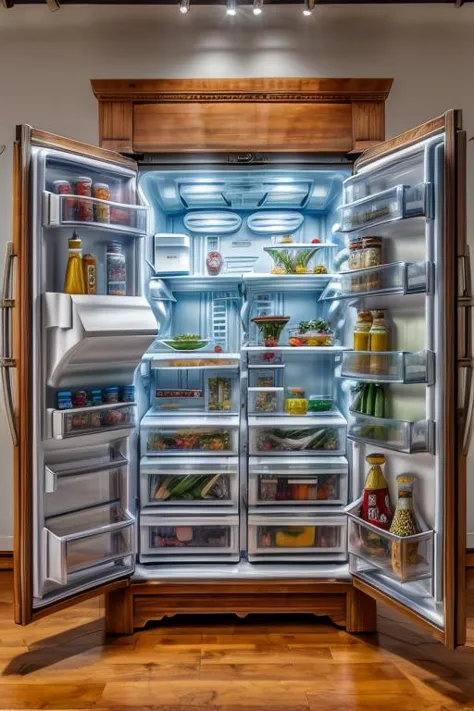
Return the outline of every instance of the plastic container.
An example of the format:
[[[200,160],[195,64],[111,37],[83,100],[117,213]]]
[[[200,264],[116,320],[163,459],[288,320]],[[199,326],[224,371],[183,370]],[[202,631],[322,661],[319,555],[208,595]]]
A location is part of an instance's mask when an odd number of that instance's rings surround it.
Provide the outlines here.
[[[308,412],[312,414],[323,413],[328,412],[333,410],[333,404],[331,400],[325,399],[317,395],[310,395],[308,399]]]
[[[126,263],[126,258],[122,251],[122,244],[117,241],[107,242],[106,261],[107,285],[107,295],[113,295],[126,296],[126,282],[127,278]]]

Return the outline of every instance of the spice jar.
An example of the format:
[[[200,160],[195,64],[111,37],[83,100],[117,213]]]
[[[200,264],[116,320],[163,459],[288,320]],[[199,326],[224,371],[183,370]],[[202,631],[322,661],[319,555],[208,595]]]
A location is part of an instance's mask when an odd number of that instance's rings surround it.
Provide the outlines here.
[[[412,475],[402,474],[397,477],[398,496],[397,504],[390,529],[390,533],[401,537],[412,536],[419,532],[419,528],[414,511],[413,498],[413,489],[416,478]],[[401,541],[392,541],[391,546],[391,551],[392,565],[394,572],[405,578],[406,566],[412,568],[417,566],[419,560],[417,543],[405,543]]]
[[[376,267],[382,265],[382,239],[379,237],[364,237],[362,241],[362,262],[364,267]],[[365,274],[365,290],[370,291],[376,290],[380,288],[380,271],[376,269]]]
[[[305,397],[305,392],[303,388],[292,388],[288,387],[286,392],[285,407],[285,412],[289,415],[307,415],[308,403]]]
[[[92,194],[94,198],[106,201],[110,201],[111,197],[111,193],[109,185],[105,183],[94,183],[92,186]],[[110,223],[110,206],[106,204],[96,203],[94,206],[95,221],[102,223]]]
[[[76,200],[75,208],[77,221],[93,222],[93,203],[89,200]],[[76,178],[74,185],[74,191],[75,195],[87,197],[91,197],[92,193],[92,179],[86,176]]]

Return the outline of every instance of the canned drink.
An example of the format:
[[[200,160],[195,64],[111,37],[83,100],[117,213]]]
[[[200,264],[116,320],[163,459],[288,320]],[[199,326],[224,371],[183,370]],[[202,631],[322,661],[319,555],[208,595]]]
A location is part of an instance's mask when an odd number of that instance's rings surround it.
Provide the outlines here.
[[[127,386],[122,387],[122,401],[125,402],[133,402],[135,398],[135,386],[131,385]]]
[[[106,387],[103,391],[103,400],[104,404],[114,404],[119,402],[119,388],[116,386]]]
[[[76,221],[92,222],[94,218],[93,211],[93,205],[91,201],[85,200],[76,200]],[[79,196],[90,197],[92,196],[92,179],[86,176],[82,176],[75,179],[74,184],[74,193]]]
[[[73,393],[72,398],[73,407],[77,408],[81,408],[86,407],[89,405],[88,397],[86,391],[81,390]]]
[[[57,394],[57,406],[59,410],[66,409],[72,409],[73,407],[72,399],[72,395],[71,391],[59,391]]]
[[[62,221],[70,221],[75,219],[75,200],[72,198],[67,198],[62,201],[61,210],[61,215]],[[71,182],[66,180],[57,180],[53,182],[53,187],[54,193],[61,195],[73,195],[73,188]]]
[[[98,199],[107,201],[111,201],[111,191],[109,185],[105,183],[94,183],[92,186],[92,196]],[[110,206],[103,204],[95,204],[94,209],[95,221],[102,223],[110,223]]]

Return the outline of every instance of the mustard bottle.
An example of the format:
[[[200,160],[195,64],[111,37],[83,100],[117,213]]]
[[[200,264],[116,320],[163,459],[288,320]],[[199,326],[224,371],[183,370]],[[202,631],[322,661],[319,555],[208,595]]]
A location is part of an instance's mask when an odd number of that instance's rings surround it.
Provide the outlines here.
[[[70,294],[86,294],[84,279],[82,259],[82,242],[75,230],[72,237],[68,239],[68,261],[65,278],[64,288],[64,292]]]

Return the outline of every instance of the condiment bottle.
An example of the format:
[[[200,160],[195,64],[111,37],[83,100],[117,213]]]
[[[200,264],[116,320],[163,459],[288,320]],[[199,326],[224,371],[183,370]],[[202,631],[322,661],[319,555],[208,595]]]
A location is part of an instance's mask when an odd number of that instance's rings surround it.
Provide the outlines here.
[[[357,315],[357,319],[353,334],[353,347],[354,351],[370,351],[370,332],[372,325],[372,314],[368,311],[359,311]],[[361,373],[367,373],[370,366],[370,356],[362,355],[354,359],[354,370]]]
[[[373,319],[369,334],[370,338],[370,346],[369,350],[378,353],[370,357],[370,373],[373,375],[382,375],[387,374],[389,366],[388,357],[378,354],[389,349],[389,331],[385,319],[385,311],[381,310],[371,311]]]
[[[359,269],[363,266],[362,261],[362,239],[358,237],[351,240],[349,244],[348,270],[355,270]],[[363,283],[364,277],[356,276],[351,278],[351,291],[355,292],[359,292],[363,290]]]
[[[398,496],[397,504],[390,528],[390,532],[398,536],[403,537],[414,535],[419,532],[419,528],[416,518],[413,502],[413,489],[416,479],[413,475],[402,474],[397,477]],[[405,543],[392,540],[391,547],[392,566],[395,573],[405,576],[404,566],[415,567],[418,562],[418,543]]]
[[[378,453],[374,453],[366,457],[366,461],[370,466],[364,486],[361,515],[362,519],[382,529],[388,530],[392,516],[392,510],[388,486],[381,467],[385,464],[385,455]]]
[[[82,242],[75,230],[72,236],[68,241],[68,261],[65,278],[64,292],[70,294],[86,294],[85,289],[82,260]]]
[[[82,261],[84,277],[85,289],[85,294],[95,295],[97,292],[97,261],[95,256],[88,253],[83,256]]]
[[[382,265],[382,239],[379,237],[367,236],[362,239],[362,256],[361,260],[364,267],[376,267]],[[380,271],[375,269],[367,273],[365,277],[365,290],[370,291],[376,290],[380,288]]]

